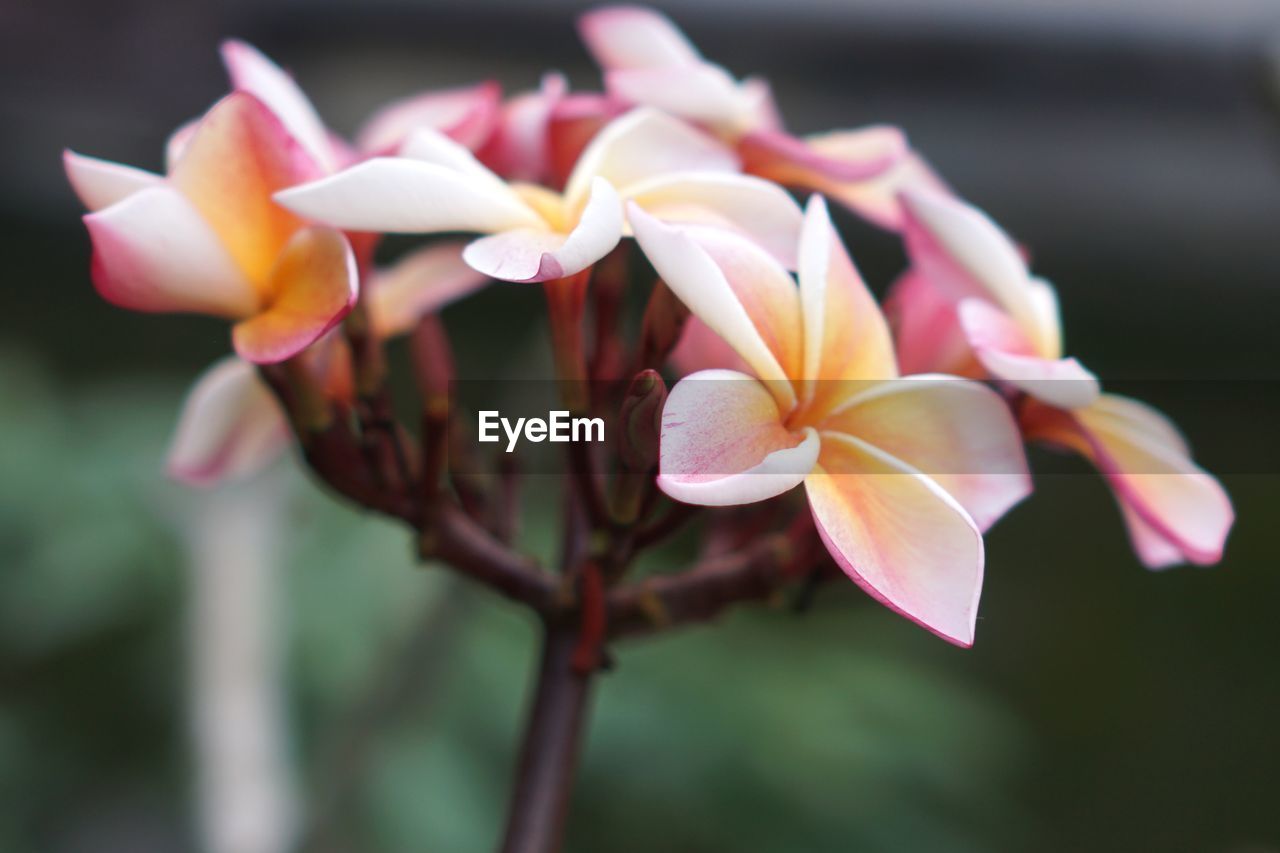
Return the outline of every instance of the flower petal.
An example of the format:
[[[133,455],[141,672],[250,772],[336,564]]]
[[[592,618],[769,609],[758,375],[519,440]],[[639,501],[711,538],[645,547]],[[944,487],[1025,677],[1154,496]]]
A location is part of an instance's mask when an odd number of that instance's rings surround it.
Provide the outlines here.
[[[679,340],[670,355],[670,361],[680,377],[703,370],[717,368],[749,373],[750,368],[746,363],[720,335],[715,332],[696,316],[689,316],[685,321]]]
[[[95,286],[104,299],[121,307],[148,312],[191,312],[238,318],[252,314],[259,306],[259,294],[194,207],[174,189],[164,185],[139,191],[106,209],[83,217],[93,243],[92,275]]]
[[[471,242],[462,253],[465,261],[484,275],[509,281],[545,281],[566,277],[585,269],[608,254],[618,244],[622,234],[622,207],[616,192],[606,180],[599,178],[593,183],[590,199],[573,229],[568,235],[527,229],[511,230]]]
[[[272,111],[291,135],[302,145],[313,160],[325,171],[330,171],[338,166],[327,130],[312,104],[290,75],[254,47],[241,40],[225,40],[221,46],[221,54],[234,89],[252,94]]]
[[[87,209],[91,211],[101,210],[143,189],[160,184],[163,180],[162,176],[137,168],[77,154],[69,150],[64,150],[63,155],[64,168],[74,191]]]
[[[566,95],[553,105],[548,120],[547,158],[551,185],[562,186],[566,183],[581,155],[591,141],[611,121],[627,111],[628,105],[602,94],[581,92]]]
[[[564,195],[567,208],[574,209],[581,205],[592,180],[597,176],[606,178],[625,197],[632,186],[644,180],[677,172],[699,171],[738,172],[739,160],[729,148],[710,136],[673,117],[651,109],[639,108],[613,120],[596,135],[583,152],[567,182]]]
[[[1206,565],[1220,561],[1227,534],[1235,519],[1230,500],[1217,480],[1191,461],[1184,448],[1170,439],[1177,432],[1158,411],[1125,397],[1117,407],[1114,395],[1107,395],[1102,405],[1072,412],[1094,449],[1095,462],[1109,480],[1118,497],[1144,523],[1179,549],[1186,561]],[[1129,417],[1115,415],[1122,406]]]
[[[388,269],[377,273],[368,292],[368,306],[372,325],[380,337],[387,338],[406,333],[425,315],[436,312],[452,302],[482,287],[490,279],[466,264],[462,257],[463,243],[454,241],[429,246],[409,254]]]
[[[480,182],[494,189],[508,191],[506,182],[486,166],[467,148],[439,131],[428,128],[419,128],[409,134],[400,146],[399,155],[410,159],[438,165]]]
[[[980,531],[958,503],[930,478],[858,439],[834,433],[824,433],[818,467],[805,483],[815,522],[825,545],[844,572],[875,599],[945,639],[964,648],[972,645],[983,574],[984,552]]]
[[[582,15],[578,20],[579,33],[592,57],[605,70],[617,69],[691,65],[701,61],[701,55],[675,24],[666,16],[652,9],[635,6],[612,6],[591,11]]]
[[[358,276],[354,255],[349,243],[341,232],[322,226],[314,226],[298,231],[283,250],[271,275],[272,301],[263,312],[236,325],[233,330],[233,340],[237,353],[246,360],[258,363],[276,363],[296,355],[317,340],[344,317],[355,303],[358,289]]]
[[[649,213],[667,222],[711,224],[736,230],[770,253],[788,269],[794,269],[803,214],[791,195],[774,183],[746,175],[711,173],[678,173],[641,182],[631,187],[627,197]]]
[[[228,356],[214,364],[199,377],[185,400],[169,450],[167,467],[171,476],[189,485],[206,486],[247,477],[261,470],[281,455],[289,445],[290,434],[287,422],[276,398],[258,376],[254,366],[234,356]]]
[[[959,323],[955,301],[945,296],[924,276],[909,267],[891,286],[884,302],[884,312],[892,330],[899,368],[903,374],[946,373],[961,376],[981,377],[984,370],[976,363],[971,349]]]
[[[440,131],[470,150],[477,150],[487,141],[497,125],[501,101],[501,86],[494,81],[487,81],[476,85],[428,92],[396,101],[380,109],[365,123],[356,138],[357,149],[367,154],[377,156],[393,154],[414,131],[425,128]]]
[[[863,390],[821,425],[822,429],[852,435],[928,476],[954,497],[983,531],[1031,492],[1032,485],[1019,429],[1001,395],[978,383],[941,375],[920,375],[887,382],[861,383]]]
[[[1128,504],[1123,501],[1118,501],[1124,523],[1133,548],[1141,563],[1146,567],[1152,569],[1162,569],[1185,563],[1186,559],[1178,546],[1163,535],[1156,528],[1144,521],[1140,515]]]
[[[757,92],[746,89],[728,72],[718,65],[704,62],[697,65],[616,70],[604,73],[605,88],[609,95],[623,101],[655,109],[686,120],[722,129],[731,133],[741,133],[752,128],[757,123],[760,106]]]
[[[917,188],[940,193],[948,192],[946,185],[917,153],[909,152],[888,169],[876,177],[857,181],[816,183],[812,188],[831,198],[873,224],[891,231],[901,231],[905,224],[905,212],[899,196],[904,189]],[[855,146],[843,133],[829,137],[823,135],[807,137],[806,142],[817,152],[833,159],[852,159],[865,155],[863,141],[857,140]]]
[[[1187,439],[1170,419],[1151,406],[1131,398],[1115,394],[1106,394],[1100,396],[1089,408],[1087,417],[1095,427],[1142,437],[1142,440],[1161,445],[1176,454],[1190,456],[1191,452]]]
[[[1158,568],[1181,562],[1209,565],[1219,561],[1235,515],[1230,501],[1219,482],[1192,461],[1180,435],[1160,412],[1135,400],[1104,394],[1090,407],[1066,413],[1037,403],[1023,408],[1022,424],[1028,439],[1045,441],[1079,451],[1091,460],[1105,476],[1121,506],[1135,550],[1147,567]]]
[[[550,145],[550,123],[554,108],[566,95],[568,84],[562,74],[553,73],[544,75],[539,90],[516,95],[503,105],[490,138],[478,156],[498,173],[507,179],[543,183],[547,183],[552,167]]]
[[[189,199],[225,245],[250,280],[260,286],[266,283],[280,250],[302,224],[298,218],[272,201],[272,193],[319,175],[317,167],[276,116],[255,96],[239,91],[220,100],[201,120],[170,174],[170,183]]]
[[[856,394],[859,384],[841,387],[846,380],[884,380],[898,376],[893,346],[885,319],[850,258],[832,224],[822,196],[812,196],[807,206],[800,246],[799,283],[804,322],[803,375],[806,399],[812,408],[812,417],[819,418],[851,388]]]
[[[165,145],[165,169],[167,173],[171,173],[185,150],[200,123],[200,119],[198,118],[187,122],[175,130],[168,138]]]
[[[658,485],[668,495],[683,502],[711,506],[737,505],[764,500],[795,488],[811,472],[819,454],[818,434],[810,429],[798,434],[785,429],[776,402],[763,384],[748,375],[726,370],[707,370],[688,376],[674,386],[663,410]]]
[[[399,233],[434,233],[452,231],[496,232],[517,228],[545,229],[542,219],[506,187],[496,186],[487,178],[465,174],[438,164],[403,158],[375,158],[323,179],[276,194],[279,204],[304,216],[347,230]]]
[[[1020,329],[1008,316],[985,300],[969,298],[962,301],[957,308],[960,324],[977,359],[993,377],[1008,383],[1045,402],[1062,408],[1073,409],[1087,406],[1097,399],[1101,389],[1097,378],[1074,358],[1050,359],[1039,357]]]
[[[730,344],[775,395],[781,408],[789,412],[796,400],[790,379],[799,373],[802,344],[799,299],[790,276],[771,256],[744,238],[732,232],[706,227],[688,226],[680,228],[661,223],[632,203],[627,210],[637,241],[660,276],[693,313]]]
[[[1030,342],[1033,354],[1051,360],[1060,358],[1061,350],[1053,345],[1058,339],[1057,329],[1046,328],[1044,306],[1033,294],[1035,290],[1026,263],[1014,242],[983,212],[948,194],[907,189],[900,195],[906,211],[904,237],[913,265],[953,299],[980,297],[993,301],[1005,311]]]
[[[804,140],[777,130],[752,131],[738,141],[737,150],[743,160],[744,170],[786,185],[822,191],[825,187],[868,180],[883,175],[907,155],[908,149],[905,135],[897,127],[875,126],[856,130],[840,131],[826,135],[827,148],[825,153]]]

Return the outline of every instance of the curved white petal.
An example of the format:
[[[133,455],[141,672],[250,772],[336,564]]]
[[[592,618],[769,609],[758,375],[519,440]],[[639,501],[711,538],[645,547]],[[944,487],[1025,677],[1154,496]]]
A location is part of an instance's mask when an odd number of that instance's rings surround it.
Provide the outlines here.
[[[338,166],[328,132],[314,107],[290,75],[251,45],[239,40],[227,40],[221,45],[221,54],[234,88],[252,94],[264,103],[280,120],[289,132],[325,171],[330,171]]]
[[[738,231],[769,252],[789,270],[796,267],[796,252],[803,216],[800,208],[790,194],[773,182],[746,175],[701,172],[697,173],[679,173],[655,178],[632,185],[628,190],[627,197],[649,213],[662,220],[677,223],[715,224]]]
[[[949,194],[907,188],[900,196],[907,213],[904,236],[914,265],[957,300],[969,297],[984,297],[994,301],[1009,315],[1028,338],[1040,358],[1057,359],[1061,353],[1051,348],[1058,332],[1042,327],[1046,317],[1042,298],[1034,296],[1029,271],[1016,245],[985,213]]]
[[[673,117],[652,109],[639,108],[614,119],[597,134],[582,153],[567,182],[564,195],[567,207],[574,209],[582,203],[594,177],[605,177],[626,197],[632,186],[644,180],[672,173],[693,171],[738,172],[739,159],[728,147],[712,137]]]
[[[287,449],[290,439],[289,427],[278,402],[252,365],[232,355],[215,363],[198,378],[184,402],[168,453],[167,468],[171,476],[189,485],[206,486],[251,476],[278,458]]]
[[[496,232],[517,228],[545,229],[544,220],[507,188],[494,186],[485,178],[464,174],[441,165],[404,158],[375,158],[323,179],[279,192],[274,196],[281,205],[301,215],[347,230],[401,233],[431,233],[451,231]]]
[[[954,644],[966,647],[972,645],[983,575],[984,551],[980,530],[959,504],[934,481],[902,462],[853,437],[824,432],[818,467],[805,483],[817,530],[833,557],[850,578],[880,602]]]
[[[578,19],[578,30],[588,50],[599,65],[605,69],[639,68],[689,65],[702,61],[699,52],[670,19],[656,10],[635,6],[613,6],[590,11]]]
[[[883,380],[897,377],[897,366],[887,323],[835,231],[822,196],[812,196],[807,207],[800,245],[799,285],[804,321],[804,352],[803,363],[806,397],[817,410],[815,418],[832,405],[837,405],[841,392],[839,383],[850,380]]]
[[[1067,409],[1086,407],[1099,397],[1100,385],[1096,377],[1074,358],[1050,359],[1039,356],[1018,327],[1009,317],[986,301],[970,298],[959,303],[957,314],[961,327],[976,358],[991,375],[1049,404]]]
[[[92,279],[100,295],[120,307],[149,312],[194,312],[237,318],[249,315],[259,308],[259,296],[253,284],[246,278],[225,247],[192,205],[173,188],[163,185],[142,190],[111,206],[83,217],[93,243]]]
[[[795,488],[812,471],[820,450],[817,433],[810,428],[797,435],[784,427],[775,399],[759,381],[747,375],[728,370],[705,370],[686,377],[673,388],[663,410],[658,485],[668,495],[683,502],[711,506],[737,505],[764,500]]]
[[[77,154],[66,149],[63,153],[63,164],[69,181],[80,200],[88,210],[95,211],[105,208],[143,189],[160,184],[164,180],[162,176],[138,168]]]
[[[622,207],[616,192],[605,179],[597,179],[593,184],[590,199],[573,229],[568,235],[526,229],[512,230],[474,241],[463,252],[463,259],[476,270],[491,277],[509,281],[546,281],[570,276],[587,268],[602,258],[618,244],[622,233]]]
[[[706,62],[693,66],[616,70],[605,73],[605,89],[611,96],[624,101],[656,109],[684,119],[738,133],[750,130],[759,106],[753,93],[743,89],[740,83],[722,67]]]
[[[627,212],[638,243],[663,280],[695,315],[729,343],[776,395],[782,408],[788,412],[795,404],[795,395],[784,362],[791,361],[798,365],[799,341],[798,301],[789,277],[766,253],[729,231],[718,236],[724,250],[717,259],[686,230],[661,223],[631,203]],[[735,258],[742,267],[737,289],[717,261]],[[739,250],[732,250],[735,239]]]
[[[507,191],[507,184],[477,159],[470,149],[435,129],[419,127],[408,134],[398,150],[399,156],[441,166],[465,176],[480,181],[496,190]]]

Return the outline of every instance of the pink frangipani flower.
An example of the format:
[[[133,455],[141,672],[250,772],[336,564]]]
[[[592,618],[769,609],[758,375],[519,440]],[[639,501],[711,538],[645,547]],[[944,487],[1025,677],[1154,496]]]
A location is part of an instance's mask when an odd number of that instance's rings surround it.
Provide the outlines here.
[[[897,127],[879,126],[829,132],[800,138],[785,131],[768,84],[758,77],[739,81],[721,66],[708,62],[672,21],[656,10],[635,6],[614,6],[588,12],[579,19],[579,31],[590,53],[604,72],[605,89],[615,101],[655,107],[705,127],[736,148],[743,160],[744,170],[788,186],[827,195],[879,226],[895,230],[902,224],[897,191],[908,185],[944,189],[942,182],[916,153],[910,150],[904,135]]]
[[[673,388],[663,416],[659,486],[676,500],[710,506],[742,504],[771,498],[803,483],[823,542],[842,569],[874,597],[953,643],[968,646],[972,641],[983,568],[982,531],[1029,492],[1030,484],[1017,428],[1001,398],[982,384],[940,375],[899,378],[887,325],[831,225],[821,196],[809,202],[799,247],[799,286],[774,258],[736,233],[709,227],[673,228],[633,207],[631,217],[637,239],[663,279],[697,317],[731,346],[751,371],[705,370],[686,377]]]
[[[297,354],[342,319],[355,302],[358,285],[356,261],[347,237],[333,228],[308,224],[272,201],[273,192],[320,176],[323,170],[272,110],[248,92],[236,92],[219,101],[195,126],[166,176],[65,152],[64,162],[70,181],[90,212],[84,219],[94,245],[92,272],[95,286],[107,301],[136,311],[209,313],[234,320],[233,339],[236,351],[246,360],[263,363],[278,362]]]
[[[251,363],[230,355],[211,366],[196,380],[183,406],[169,450],[168,469],[171,476],[191,486],[209,486],[250,477],[278,458],[292,441],[287,419],[278,401]],[[429,246],[409,254],[386,270],[379,270],[370,279],[366,296],[371,329],[379,338],[389,339],[409,332],[418,320],[477,290],[489,281],[461,261],[462,243],[451,241]],[[344,339],[333,330],[300,355],[302,366],[328,398],[350,404],[355,396],[348,351]]]
[[[977,360],[993,377],[1055,404],[1071,408],[1087,405],[1099,394],[1098,380],[1074,358],[1064,358],[1057,298],[1051,284],[1032,275],[1016,245],[984,213],[950,195],[909,190],[902,195],[906,218],[903,234],[913,268],[930,287],[955,304],[959,325]],[[901,339],[900,347],[929,346],[931,334]]]
[[[628,199],[657,215],[677,221],[704,221],[736,227],[784,257],[792,252],[801,214],[793,199],[775,184],[738,173],[739,159],[720,143],[678,120],[652,110],[638,109],[611,122],[595,137],[579,159],[562,194],[534,184],[505,183],[458,144],[437,133],[419,130],[402,146],[399,158],[376,158],[326,178],[279,193],[276,199],[290,210],[344,229],[404,233],[467,231],[488,234],[466,246],[464,257],[475,269],[491,277],[511,281],[546,281],[571,276],[589,267],[608,253],[625,233],[621,199]]]
[[[426,92],[394,102],[377,111],[362,127],[356,137],[356,149],[367,156],[393,155],[414,131],[424,128],[434,129],[453,139],[469,150],[477,151],[487,144],[499,127],[503,110],[501,88],[496,82],[488,81],[474,85]]]
[[[1119,395],[1100,393],[1098,380],[1075,359],[1062,357],[1062,333],[1055,292],[1047,282],[1032,275],[1016,245],[984,214],[952,196],[907,191],[903,197],[907,218],[905,236],[913,270],[897,284],[889,302],[897,318],[899,359],[920,369],[951,369],[958,363],[979,366],[983,374],[1026,395],[1018,410],[1025,437],[1081,453],[1098,467],[1113,489],[1137,554],[1146,567],[1157,568],[1184,562],[1207,564],[1218,562],[1235,515],[1229,499],[1219,482],[1193,463],[1187,443],[1164,415],[1147,405]]]

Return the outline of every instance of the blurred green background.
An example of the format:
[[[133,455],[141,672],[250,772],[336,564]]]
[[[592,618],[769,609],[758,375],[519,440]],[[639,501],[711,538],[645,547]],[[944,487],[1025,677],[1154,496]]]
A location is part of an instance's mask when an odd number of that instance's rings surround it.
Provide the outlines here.
[[[1007,0],[728,4],[668,4],[706,53],[737,71],[769,75],[789,120],[800,131],[884,121],[901,123],[953,184],[1034,247],[1037,269],[1059,286],[1072,351],[1107,378],[1258,381],[1224,413],[1166,392],[1206,467],[1223,471],[1239,517],[1221,568],[1148,573],[1133,559],[1109,494],[1082,466],[1052,460],[1053,474],[989,536],[987,576],[976,648],[960,652],[876,606],[849,584],[825,587],[803,617],[784,607],[739,611],[716,625],[617,648],[618,668],[601,680],[568,835],[571,851],[1280,850],[1280,640],[1275,431],[1280,271],[1280,143],[1265,52],[1280,31],[1274,2],[1092,1],[1050,11]],[[534,85],[541,68],[562,68],[582,88],[595,81],[571,29],[576,3],[172,3],[144,0],[109,5],[57,0],[0,11],[0,127],[6,139],[0,237],[7,273],[0,294],[0,851],[172,851],[199,847],[190,699],[191,531],[213,500],[165,482],[160,466],[185,385],[228,344],[219,322],[128,314],[99,302],[87,281],[88,246],[57,162],[61,147],[156,168],[166,133],[223,91],[216,42],[229,34],[248,38],[292,68],[334,127],[349,132],[384,99],[495,75],[513,90]],[[497,837],[537,632],[525,615],[414,561],[405,532],[331,501],[285,465],[254,493],[282,515],[278,636],[282,646],[288,763],[332,850],[488,850]],[[496,286],[446,312],[470,379],[534,374],[546,351],[527,319],[540,313],[538,293]],[[848,243],[874,288],[882,291],[902,261],[893,239],[845,222]],[[530,507],[527,544],[543,548],[550,536],[541,501]]]

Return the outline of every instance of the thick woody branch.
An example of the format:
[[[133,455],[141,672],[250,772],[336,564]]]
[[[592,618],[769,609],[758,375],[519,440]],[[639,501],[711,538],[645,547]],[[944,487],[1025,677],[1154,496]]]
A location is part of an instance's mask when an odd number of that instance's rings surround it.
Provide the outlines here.
[[[501,849],[502,853],[555,853],[561,846],[576,766],[583,736],[585,716],[593,674],[574,668],[573,661],[577,638],[574,626],[549,622],[546,627],[542,656],[516,769],[514,787]]]

